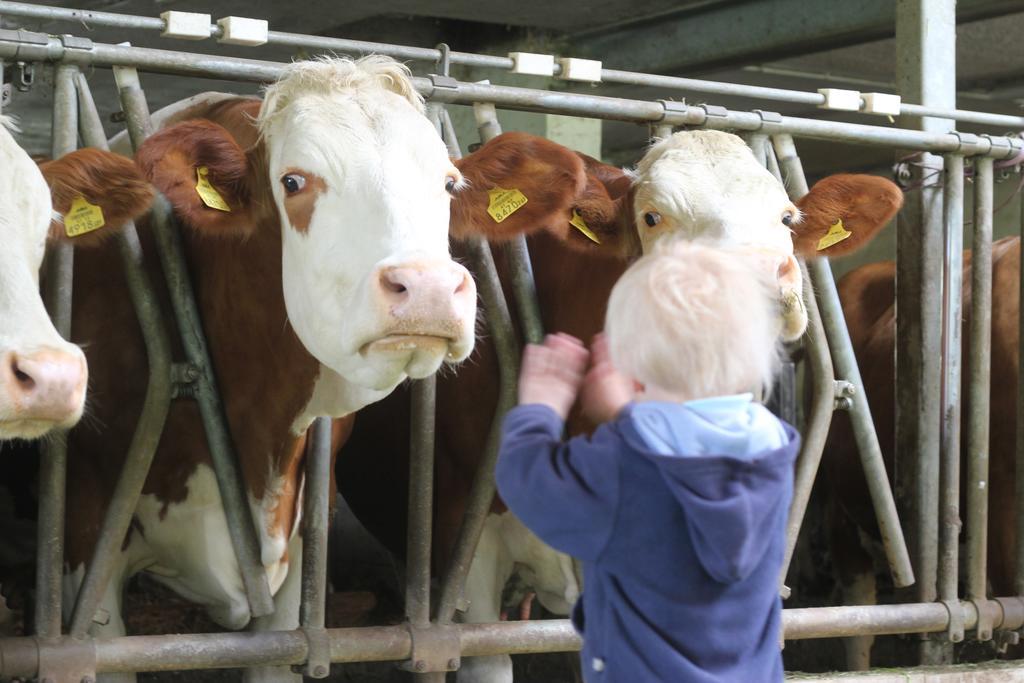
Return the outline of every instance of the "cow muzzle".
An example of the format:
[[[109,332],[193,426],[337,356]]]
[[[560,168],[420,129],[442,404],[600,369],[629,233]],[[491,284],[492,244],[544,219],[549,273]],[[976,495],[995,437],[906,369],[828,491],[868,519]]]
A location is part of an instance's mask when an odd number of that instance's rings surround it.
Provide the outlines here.
[[[433,373],[441,361],[456,362],[463,360],[472,349],[476,306],[476,288],[473,279],[464,267],[450,260],[419,260],[378,268],[374,281],[376,298],[383,310],[385,319],[384,334],[364,345],[360,350],[364,355],[369,353],[409,357],[410,375],[414,377]]]
[[[0,356],[0,438],[35,438],[55,427],[71,427],[77,422],[83,411],[88,373],[84,355],[77,349],[71,352],[52,348],[43,348],[31,353],[8,352]]]

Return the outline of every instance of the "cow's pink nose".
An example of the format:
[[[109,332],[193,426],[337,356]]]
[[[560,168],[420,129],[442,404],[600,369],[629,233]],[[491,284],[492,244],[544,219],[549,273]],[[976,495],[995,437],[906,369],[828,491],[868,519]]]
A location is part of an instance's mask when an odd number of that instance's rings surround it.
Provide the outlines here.
[[[75,418],[81,411],[87,379],[86,365],[81,355],[48,348],[28,354],[7,353],[0,360],[0,391],[4,392],[13,408],[15,418],[63,422]]]
[[[392,314],[401,317],[437,313],[443,308],[458,311],[468,304],[475,305],[475,286],[466,269],[454,263],[441,264],[424,262],[381,268],[379,275],[379,284],[381,295],[388,304]]]

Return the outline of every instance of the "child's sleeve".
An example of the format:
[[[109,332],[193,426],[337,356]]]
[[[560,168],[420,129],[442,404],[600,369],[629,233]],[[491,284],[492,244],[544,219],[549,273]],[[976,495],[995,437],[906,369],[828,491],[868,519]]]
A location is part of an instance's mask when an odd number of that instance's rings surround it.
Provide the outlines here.
[[[512,512],[532,531],[546,543],[563,552],[584,560],[593,561],[601,554],[612,532],[618,504],[619,486],[618,458],[613,444],[578,437],[566,442],[562,442],[563,422],[548,406],[533,404],[515,407],[505,418],[496,472],[497,487],[502,498]]]

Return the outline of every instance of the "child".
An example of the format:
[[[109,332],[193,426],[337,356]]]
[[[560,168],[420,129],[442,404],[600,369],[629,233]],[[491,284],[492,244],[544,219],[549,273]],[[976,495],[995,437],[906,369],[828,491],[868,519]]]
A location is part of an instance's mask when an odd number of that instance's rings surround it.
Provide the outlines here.
[[[700,682],[768,683],[784,679],[780,649],[781,605],[778,591],[798,434],[755,401],[751,393],[770,385],[779,360],[780,316],[777,286],[761,278],[758,257],[677,242],[637,261],[614,287],[608,306],[605,337],[594,340],[592,369],[584,376],[590,352],[575,338],[557,333],[524,352],[518,403],[505,420],[496,477],[500,494],[511,510],[546,543],[584,561],[584,593],[573,610],[573,624],[584,637],[583,668],[587,683]],[[565,419],[580,390],[583,410],[604,424],[591,436],[562,440]]]

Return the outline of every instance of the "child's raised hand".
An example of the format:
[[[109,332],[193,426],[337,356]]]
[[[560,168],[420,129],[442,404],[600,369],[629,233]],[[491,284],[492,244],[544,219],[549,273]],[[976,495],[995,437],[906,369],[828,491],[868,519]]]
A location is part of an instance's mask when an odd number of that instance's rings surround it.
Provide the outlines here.
[[[636,391],[634,381],[617,370],[611,362],[607,339],[602,332],[595,336],[591,346],[592,354],[592,365],[585,377],[582,389],[580,393],[583,413],[594,422],[602,423],[614,419],[621,409],[634,399]]]
[[[580,340],[566,333],[546,335],[543,345],[529,344],[524,351],[518,389],[520,405],[539,403],[549,406],[564,420],[576,399],[586,368],[589,352]]]

